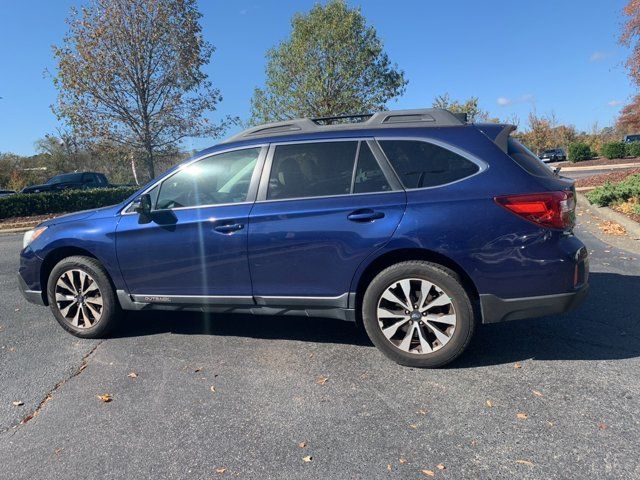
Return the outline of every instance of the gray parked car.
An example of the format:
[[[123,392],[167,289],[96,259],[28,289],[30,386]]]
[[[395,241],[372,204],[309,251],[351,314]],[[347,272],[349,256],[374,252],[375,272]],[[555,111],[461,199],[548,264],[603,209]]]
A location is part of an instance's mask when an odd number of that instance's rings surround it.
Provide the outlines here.
[[[565,161],[567,157],[563,149],[559,148],[549,149],[544,151],[539,157],[544,163],[550,162],[561,161]]]

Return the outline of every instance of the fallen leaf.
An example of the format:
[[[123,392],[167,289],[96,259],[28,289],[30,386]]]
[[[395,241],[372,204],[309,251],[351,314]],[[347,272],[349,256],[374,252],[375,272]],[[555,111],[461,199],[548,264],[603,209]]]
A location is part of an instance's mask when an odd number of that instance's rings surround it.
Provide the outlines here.
[[[516,463],[525,465],[530,466],[534,466],[533,462],[526,460],[525,460],[520,459],[516,460]]]
[[[517,413],[516,417],[521,420],[525,420],[529,417],[528,416],[527,414],[523,412],[518,412],[520,413]]]
[[[445,470],[446,468],[444,464],[441,463],[436,466],[436,468],[438,468],[440,470]]]
[[[210,391],[213,393],[217,392],[216,391],[215,386],[212,385],[210,388]]]
[[[392,469],[392,465],[391,464],[387,464],[387,469],[390,473]]]
[[[544,396],[541,392],[536,390],[532,390],[532,392],[535,396],[539,397],[543,397]]]
[[[478,442],[476,441],[478,440],[473,439],[471,442],[471,446],[476,446]]]
[[[627,232],[625,228],[619,224],[615,222],[609,221],[605,221],[598,224],[598,228],[599,228],[606,234],[618,236],[626,235]]]
[[[32,419],[33,419],[33,415],[29,414],[22,419],[20,423],[23,424],[25,424]]]
[[[427,413],[427,411],[423,409],[421,409],[416,412],[417,413],[422,415],[426,415]]]
[[[312,461],[312,456],[305,456],[304,458],[303,456],[303,461],[308,463]]]
[[[307,446],[307,442],[305,441],[303,441],[298,444],[299,449],[300,448],[305,448]]]
[[[113,399],[111,394],[105,393],[107,394],[97,395],[97,396],[100,400],[106,403],[108,403],[112,401],[112,399]]]
[[[608,424],[607,426],[604,422],[600,422],[599,424],[598,422],[598,427],[600,430],[604,430],[608,428]]]
[[[138,376],[139,375],[135,372],[132,372],[127,375],[130,378],[137,378]]]
[[[431,470],[428,470],[424,469],[420,472],[427,476],[433,477],[435,476],[435,472]]]
[[[521,369],[522,367],[520,363],[517,362],[514,364],[514,368],[517,369]]]
[[[202,367],[198,367],[194,369],[194,373],[198,373],[198,372],[202,371]]]
[[[490,408],[492,408],[494,406],[492,401],[491,400],[487,400],[486,402],[486,406]]]
[[[225,473],[227,469],[224,467],[219,467],[215,469],[216,473],[220,474],[224,474]]]
[[[546,421],[547,425],[550,427],[554,426],[554,423],[550,421]]]
[[[407,460],[403,458],[400,458],[399,461],[400,464],[404,464],[407,463]]]
[[[22,406],[25,404],[22,401],[18,400],[17,401],[13,401],[12,404],[14,406]]]
[[[417,425],[415,424],[410,424],[409,427],[413,429],[417,429]]]
[[[61,447],[62,448],[57,448],[54,450],[54,454],[58,455],[60,453],[65,449]]]
[[[15,308],[14,312],[15,311],[16,312],[20,311],[20,308]]]
[[[328,380],[328,377],[322,376],[322,375],[318,377],[316,381],[316,384],[320,385],[324,385]]]

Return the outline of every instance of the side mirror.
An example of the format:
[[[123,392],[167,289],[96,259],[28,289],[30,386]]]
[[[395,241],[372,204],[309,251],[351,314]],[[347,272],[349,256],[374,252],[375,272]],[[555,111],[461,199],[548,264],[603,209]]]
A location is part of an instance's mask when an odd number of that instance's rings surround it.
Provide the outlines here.
[[[151,198],[149,194],[142,194],[133,201],[133,210],[141,215],[149,215],[151,212]]]

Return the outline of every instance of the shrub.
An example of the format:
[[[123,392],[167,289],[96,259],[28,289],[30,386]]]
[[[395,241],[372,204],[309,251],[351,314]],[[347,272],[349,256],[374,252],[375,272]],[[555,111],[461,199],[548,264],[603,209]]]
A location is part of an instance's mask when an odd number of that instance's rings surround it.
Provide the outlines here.
[[[601,153],[605,158],[611,159],[624,158],[626,155],[626,145],[622,142],[609,142],[603,144],[601,149]]]
[[[601,186],[585,194],[590,202],[599,206],[608,206],[617,203],[626,201],[633,197],[640,197],[640,174],[636,174],[628,177],[623,181],[615,183],[608,182]]]
[[[58,192],[53,192],[29,194],[17,194],[6,197],[0,198],[0,219],[27,216],[77,211],[97,208],[120,203],[138,190],[138,187],[120,187],[111,188],[84,190],[66,190]]]
[[[633,143],[626,144],[627,155],[633,157],[640,157],[640,142],[631,142]]]
[[[591,159],[594,156],[588,144],[581,142],[575,142],[568,145],[568,157],[569,161],[573,162],[577,162]]]

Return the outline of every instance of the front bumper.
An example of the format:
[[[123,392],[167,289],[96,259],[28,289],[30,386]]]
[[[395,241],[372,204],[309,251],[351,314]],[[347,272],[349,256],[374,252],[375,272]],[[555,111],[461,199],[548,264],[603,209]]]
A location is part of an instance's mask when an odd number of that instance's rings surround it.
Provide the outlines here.
[[[489,294],[480,295],[480,300],[482,312],[482,323],[486,324],[521,319],[543,316],[560,314],[576,308],[583,302],[588,292],[588,284],[584,284],[580,289],[570,293],[532,297],[505,299]]]
[[[46,305],[43,298],[41,291],[37,290],[30,290],[24,280],[20,274],[17,274],[18,282],[20,291],[26,300],[30,302],[38,305],[45,306]]]

